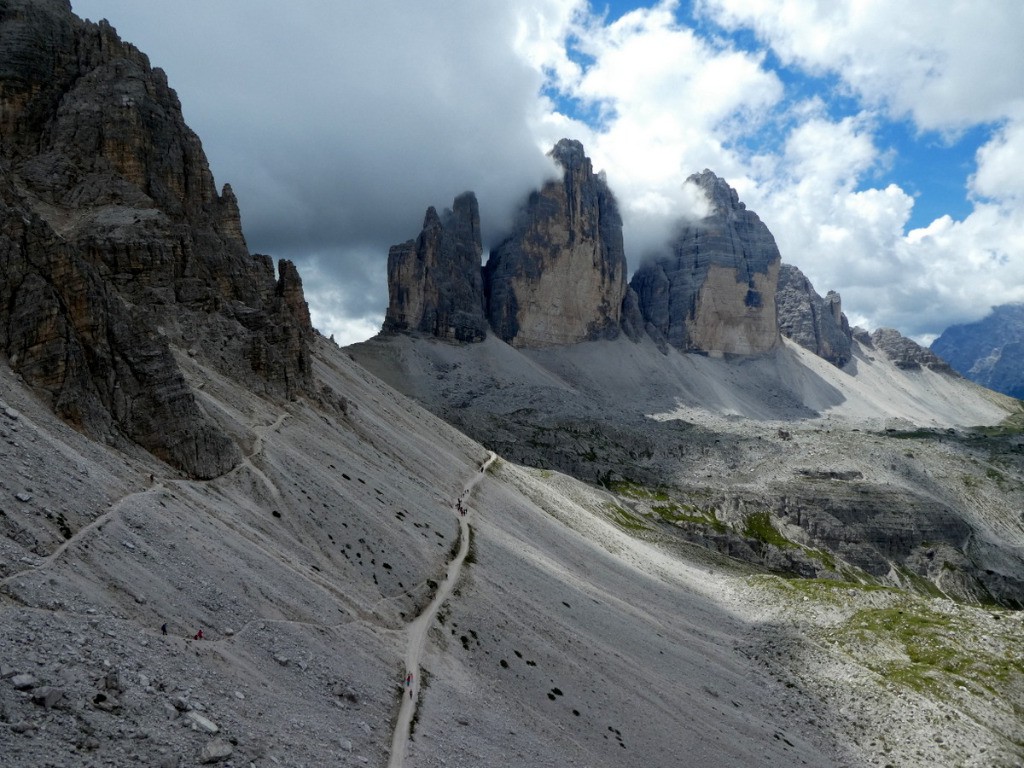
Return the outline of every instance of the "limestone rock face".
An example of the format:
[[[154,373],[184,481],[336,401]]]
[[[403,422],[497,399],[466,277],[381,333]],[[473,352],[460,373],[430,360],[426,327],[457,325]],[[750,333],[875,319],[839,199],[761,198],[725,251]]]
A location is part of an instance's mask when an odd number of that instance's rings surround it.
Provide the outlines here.
[[[780,333],[838,367],[842,367],[850,360],[852,335],[849,324],[841,309],[841,300],[838,293],[830,290],[824,299],[816,292],[809,281],[798,268],[783,263],[780,268],[776,297],[779,328]]]
[[[925,368],[955,376],[959,376],[947,363],[930,350],[905,337],[896,330],[889,328],[879,328],[871,334],[871,342],[873,348],[884,353],[897,367],[906,370],[913,370]]]
[[[684,223],[667,253],[649,258],[632,277],[631,286],[637,293],[641,311],[650,326],[670,344],[683,351],[695,351],[713,354],[755,355],[772,350],[781,343],[776,317],[775,297],[780,265],[780,254],[771,233],[758,217],[741,203],[735,190],[708,169],[687,179],[704,190],[710,204],[710,214],[698,221]]]
[[[237,200],[228,185],[218,194],[198,137],[185,125],[177,97],[160,69],[152,69],[145,55],[120,39],[109,23],[87,24],[73,15],[67,0],[9,0],[0,5],[0,295],[0,351],[8,355],[13,368],[64,418],[97,438],[132,440],[195,477],[213,477],[240,459],[233,443],[201,409],[175,360],[174,350],[187,351],[221,372],[276,397],[293,397],[311,388],[309,350],[312,332],[299,277],[291,264],[282,261],[278,280],[269,257],[250,255],[242,235]]]
[[[482,341],[486,336],[487,322],[484,313],[484,298],[481,271],[482,249],[478,203],[472,191],[456,197],[452,208],[439,216],[433,207],[427,210],[422,230],[417,238],[391,248],[388,259],[389,304],[384,323],[384,331],[419,331],[450,340],[473,342]]]
[[[931,345],[931,350],[949,362],[952,367],[967,378],[990,389],[1018,398],[1024,398],[1024,304],[1008,304],[994,307],[989,315],[977,322],[948,327]]]
[[[622,237],[622,223],[616,201],[603,177],[595,174],[580,142],[563,138],[550,153],[563,169],[563,178],[546,183],[542,189],[531,194],[517,218],[512,234],[491,252],[485,271],[488,320],[499,337],[516,347],[545,347],[613,337],[619,334],[622,305],[626,290],[626,266]]]

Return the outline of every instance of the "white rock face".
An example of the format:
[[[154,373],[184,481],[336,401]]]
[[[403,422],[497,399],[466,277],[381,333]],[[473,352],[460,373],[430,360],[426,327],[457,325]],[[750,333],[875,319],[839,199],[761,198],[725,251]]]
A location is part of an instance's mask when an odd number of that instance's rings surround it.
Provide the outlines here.
[[[771,350],[779,344],[779,335],[775,317],[775,294],[773,287],[778,277],[779,261],[769,264],[766,274],[753,274],[749,283],[737,281],[736,269],[711,264],[705,282],[701,286],[690,328],[690,338],[695,346],[712,354],[755,355]],[[759,305],[749,306],[746,299],[752,290],[763,297]]]
[[[550,181],[532,196],[520,215],[512,235],[492,252],[486,270],[489,322],[499,337],[517,347],[547,347],[618,336],[622,304],[626,289],[626,263],[623,248],[620,217],[613,195],[602,177],[593,173],[592,164],[578,141],[561,140],[551,153],[564,169],[563,179]]]

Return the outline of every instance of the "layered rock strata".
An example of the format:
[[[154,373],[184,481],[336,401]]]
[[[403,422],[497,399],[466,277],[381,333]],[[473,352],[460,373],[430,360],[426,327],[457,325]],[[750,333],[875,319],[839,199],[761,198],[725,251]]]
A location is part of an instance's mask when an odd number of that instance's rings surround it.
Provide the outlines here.
[[[755,355],[770,351],[781,343],[776,317],[775,296],[781,259],[773,237],[759,218],[739,201],[737,193],[724,180],[707,170],[689,177],[688,182],[697,185],[707,196],[711,212],[700,220],[683,224],[667,253],[650,258],[638,269],[630,283],[638,296],[640,309],[650,326],[670,344],[681,350],[714,354]]]
[[[824,299],[816,292],[810,282],[796,266],[781,264],[776,295],[777,313],[780,333],[838,367],[845,365],[851,359],[852,337],[849,324],[841,308],[841,297],[834,291],[829,291]]]
[[[456,197],[452,207],[439,216],[433,206],[427,210],[422,230],[417,238],[391,248],[388,257],[389,304],[384,323],[384,331],[418,331],[449,340],[475,342],[485,339],[487,327],[481,267],[482,246],[478,202],[471,191]]]
[[[562,178],[550,181],[531,195],[517,218],[511,235],[491,252],[485,271],[488,319],[497,336],[516,347],[546,347],[618,336],[623,302],[626,292],[626,265],[622,237],[622,220],[614,197],[603,176],[595,174],[580,142],[563,138],[550,153],[563,170]]]
[[[176,363],[173,350],[187,351],[208,365],[271,396],[291,398],[311,389],[309,347],[312,331],[299,277],[291,263],[281,261],[277,278],[270,257],[249,255],[242,233],[237,202],[228,185],[218,194],[198,137],[184,123],[179,102],[161,70],[152,68],[146,56],[120,39],[110,24],[84,22],[73,15],[67,0],[11,0],[0,5],[0,268],[0,351],[8,355],[12,366],[63,418],[97,438],[132,440],[195,477],[215,477],[240,459],[231,440],[202,409]]]

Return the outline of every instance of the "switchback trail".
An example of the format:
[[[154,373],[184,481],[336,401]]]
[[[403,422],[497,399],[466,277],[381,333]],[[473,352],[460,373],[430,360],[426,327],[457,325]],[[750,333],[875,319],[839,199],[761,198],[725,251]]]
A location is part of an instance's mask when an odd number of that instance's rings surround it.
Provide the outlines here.
[[[0,588],[31,571],[38,570],[51,566],[72,546],[78,544],[94,531],[101,530],[106,523],[117,515],[126,502],[136,497],[157,492],[168,492],[173,485],[192,485],[205,483],[210,481],[197,481],[171,477],[158,479],[151,475],[151,481],[148,487],[127,493],[110,505],[106,512],[99,515],[92,521],[76,531],[49,554],[26,569],[14,572],[0,579]],[[239,464],[220,477],[226,477],[238,472],[245,466],[261,479],[274,499],[280,499],[280,493],[271,480],[257,467],[252,463],[252,459],[263,451],[267,434],[278,429],[289,415],[285,411],[270,425],[250,425],[255,433],[253,452],[243,456]]]
[[[471,480],[466,483],[458,501],[453,507],[458,515],[458,505],[468,510],[465,516],[459,515],[460,526],[459,551],[449,564],[444,581],[440,585],[431,603],[408,626],[408,643],[405,658],[405,673],[413,675],[411,686],[402,686],[402,701],[398,718],[393,735],[389,768],[403,768],[407,743],[409,738],[411,725],[418,701],[421,674],[420,661],[429,629],[439,609],[451,594],[460,576],[463,563],[468,552],[470,531],[470,513],[467,503],[472,490],[485,475],[487,469],[497,457],[492,451]]]

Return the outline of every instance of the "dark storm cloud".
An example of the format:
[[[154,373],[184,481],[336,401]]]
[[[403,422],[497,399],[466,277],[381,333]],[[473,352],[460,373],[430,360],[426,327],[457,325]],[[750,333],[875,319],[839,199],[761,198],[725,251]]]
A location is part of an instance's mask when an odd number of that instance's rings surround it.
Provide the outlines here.
[[[320,307],[320,315],[361,318],[383,313],[387,300],[383,266],[389,246],[417,235],[428,204],[441,209],[468,188],[480,199],[484,237],[492,240],[507,225],[515,205],[554,170],[533,138],[528,120],[538,115],[541,75],[513,51],[519,23],[513,4],[495,0],[466,3],[412,3],[393,0],[285,3],[262,0],[183,0],[158,5],[130,0],[74,0],[74,11],[85,18],[108,18],[123,37],[147,52],[154,66],[163,67],[181,99],[186,120],[201,137],[218,184],[230,183],[239,198],[249,249],[295,259],[302,267],[316,264],[319,280],[335,280],[343,287],[332,293],[347,306]],[[363,261],[380,261],[379,269]]]
[[[317,326],[347,342],[373,334],[387,305],[385,264],[388,247],[418,234],[427,205],[443,208],[467,188],[478,194],[486,249],[507,228],[515,206],[554,170],[543,153],[564,136],[580,139],[619,199],[629,264],[663,243],[679,216],[693,212],[682,181],[691,173],[708,167],[727,180],[770,227],[787,261],[802,268],[820,292],[839,290],[849,317],[870,328],[893,326],[922,338],[1024,295],[1024,193],[1018,169],[1024,156],[1024,100],[1015,78],[1024,56],[1016,35],[1023,12],[1020,0],[984,0],[958,5],[946,16],[927,13],[928,0],[891,4],[842,0],[821,4],[774,0],[702,0],[696,24],[686,3],[664,0],[614,5],[623,17],[587,0],[196,0],[72,0],[77,13],[95,19],[105,17],[161,66],[180,95],[186,119],[203,140],[216,180],[235,187],[250,249],[297,261]],[[931,195],[925,179],[880,181],[934,131],[961,131],[974,124],[975,163],[941,171],[966,181],[960,217],[939,216],[926,226],[909,230],[915,199],[902,185]]]

